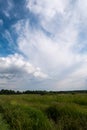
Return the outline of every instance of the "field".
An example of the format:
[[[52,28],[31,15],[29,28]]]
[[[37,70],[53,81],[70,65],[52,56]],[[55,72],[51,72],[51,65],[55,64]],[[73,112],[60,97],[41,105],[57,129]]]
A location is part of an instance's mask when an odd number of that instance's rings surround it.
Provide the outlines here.
[[[81,94],[77,93],[79,94],[47,94],[43,95],[37,94],[30,94],[12,95],[0,95],[0,130],[87,130],[87,94]]]

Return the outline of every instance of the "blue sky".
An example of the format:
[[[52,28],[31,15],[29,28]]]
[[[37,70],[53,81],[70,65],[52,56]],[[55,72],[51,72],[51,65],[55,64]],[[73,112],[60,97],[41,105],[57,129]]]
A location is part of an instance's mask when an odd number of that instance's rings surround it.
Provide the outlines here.
[[[35,90],[72,90],[87,89],[87,1],[85,0],[53,0],[13,0],[0,0],[0,89],[7,89],[24,90],[28,89]]]

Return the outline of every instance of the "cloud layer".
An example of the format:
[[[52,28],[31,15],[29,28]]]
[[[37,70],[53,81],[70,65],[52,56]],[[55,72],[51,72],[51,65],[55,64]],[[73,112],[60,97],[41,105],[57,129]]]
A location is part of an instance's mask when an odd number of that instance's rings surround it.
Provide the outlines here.
[[[24,15],[28,16],[25,19],[25,17],[16,21],[16,23],[12,24],[10,30],[5,31],[5,33],[7,37],[6,39],[8,40],[10,45],[14,44],[14,39],[13,41],[12,35],[15,35],[16,40],[15,41],[17,50],[14,51],[18,51],[13,55],[5,57],[7,58],[1,57],[1,62],[0,71],[3,70],[3,72],[0,72],[1,74],[1,78],[6,77],[4,78],[11,77],[10,75],[14,75],[14,73],[17,73],[21,75],[19,77],[26,74],[26,79],[23,84],[24,86],[28,86],[29,82],[27,76],[32,77],[32,81],[31,83],[33,87],[33,89],[37,89],[38,87],[36,86],[40,86],[44,86],[44,88],[39,87],[40,89],[57,90],[86,89],[87,81],[87,68],[86,70],[87,62],[87,28],[87,4],[86,0],[80,1],[82,0],[71,1],[73,0],[40,0],[42,1],[36,0],[26,0],[24,6],[27,13]],[[11,0],[10,8],[12,8],[7,10],[11,11],[14,6]],[[9,64],[8,67],[3,65],[8,63],[9,60]],[[8,76],[7,70],[11,74]],[[45,79],[44,82],[39,79]],[[38,81],[37,85],[34,82]],[[20,52],[20,56],[19,54],[15,55],[19,52]],[[18,82],[16,85],[18,86]],[[3,73],[6,72],[5,74]]]

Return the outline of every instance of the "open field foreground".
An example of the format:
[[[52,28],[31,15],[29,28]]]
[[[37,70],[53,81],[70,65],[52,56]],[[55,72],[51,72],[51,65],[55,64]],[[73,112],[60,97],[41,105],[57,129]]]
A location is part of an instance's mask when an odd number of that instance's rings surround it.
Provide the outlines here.
[[[24,94],[21,95],[0,95],[0,130],[87,130],[87,94],[50,94],[44,95],[34,94],[30,95]]]

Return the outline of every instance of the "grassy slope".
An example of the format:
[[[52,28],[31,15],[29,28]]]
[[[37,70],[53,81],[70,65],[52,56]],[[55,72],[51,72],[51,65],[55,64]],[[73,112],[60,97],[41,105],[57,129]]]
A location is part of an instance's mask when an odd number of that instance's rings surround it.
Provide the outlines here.
[[[0,121],[2,124],[0,127],[7,127],[3,129],[0,128],[0,130],[7,130],[8,128],[7,124],[6,126],[6,121],[10,126],[9,130],[87,130],[87,94],[56,94],[54,95],[42,95],[44,96],[38,95],[0,95],[0,112],[2,116],[0,116]],[[3,119],[2,117],[3,115]]]

